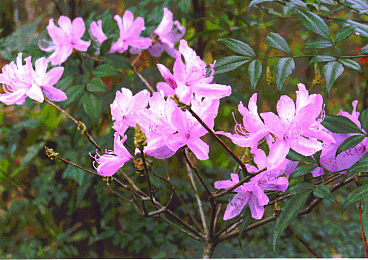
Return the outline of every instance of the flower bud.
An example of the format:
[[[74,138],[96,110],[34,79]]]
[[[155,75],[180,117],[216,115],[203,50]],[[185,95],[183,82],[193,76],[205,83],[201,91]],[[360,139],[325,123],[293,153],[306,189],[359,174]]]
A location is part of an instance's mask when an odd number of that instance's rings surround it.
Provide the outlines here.
[[[147,139],[144,133],[138,123],[136,123],[134,138],[134,144],[136,148],[137,148],[141,151],[143,151],[144,146],[148,145],[146,141]]]

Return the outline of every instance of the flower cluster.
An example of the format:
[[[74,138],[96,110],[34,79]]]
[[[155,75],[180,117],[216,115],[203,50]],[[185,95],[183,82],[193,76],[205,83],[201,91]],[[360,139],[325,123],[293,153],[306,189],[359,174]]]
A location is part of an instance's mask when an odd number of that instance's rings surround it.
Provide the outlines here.
[[[57,83],[63,73],[64,69],[63,67],[55,67],[47,72],[48,62],[43,56],[35,62],[35,70],[32,68],[31,56],[25,58],[26,64],[22,65],[22,53],[19,53],[17,59],[17,63],[12,62],[4,66],[0,75],[0,81],[3,85],[4,94],[0,94],[0,101],[8,105],[15,104],[23,104],[27,96],[39,102],[44,102],[44,95],[49,99],[53,101],[62,101],[67,99],[67,98],[64,92],[52,86]]]
[[[277,103],[277,107],[278,116],[271,112],[262,113],[258,115],[256,102],[257,100],[257,94],[253,94],[249,102],[249,109],[243,106],[241,101],[237,109],[243,116],[243,125],[237,123],[236,130],[237,134],[233,134],[222,132],[217,132],[230,138],[236,144],[242,147],[249,147],[256,149],[260,140],[266,138],[270,151],[267,160],[272,167],[278,166],[283,160],[291,149],[305,156],[309,156],[320,150],[325,146],[336,141],[320,123],[323,119],[323,100],[321,95],[315,94],[309,96],[308,92],[303,84],[298,84],[299,91],[296,91],[296,106],[290,97],[283,95]]]

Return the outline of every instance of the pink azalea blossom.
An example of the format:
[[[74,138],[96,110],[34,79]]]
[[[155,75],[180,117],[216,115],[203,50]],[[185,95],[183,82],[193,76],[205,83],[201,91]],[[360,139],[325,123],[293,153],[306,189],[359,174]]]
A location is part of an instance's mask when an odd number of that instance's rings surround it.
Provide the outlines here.
[[[212,99],[218,99],[231,95],[231,86],[216,84],[210,84],[213,80],[214,66],[212,63],[210,66],[211,73],[209,77],[206,77],[207,74],[205,62],[201,60],[199,56],[197,56],[194,50],[190,48],[185,40],[180,40],[179,51],[185,60],[185,65],[179,55],[174,63],[173,74],[162,64],[157,64],[158,68],[166,83],[162,82],[157,85],[157,89],[163,91],[167,96],[176,94],[181,102],[186,104],[190,104],[194,97],[194,93],[198,97],[204,97]]]
[[[272,190],[285,191],[288,186],[288,178],[278,176],[284,172],[287,162],[285,161],[278,167],[271,170],[267,170],[255,176],[248,183],[244,183],[233,191],[237,193],[229,203],[225,212],[223,220],[227,220],[233,218],[240,214],[246,204],[248,203],[252,214],[252,217],[256,219],[261,219],[264,214],[264,206],[268,204],[269,200],[264,191],[267,190]],[[256,150],[254,160],[258,167],[247,165],[248,171],[253,172],[257,172],[269,164],[267,161],[266,156],[262,150]],[[236,174],[231,174],[231,181],[226,180],[224,181],[216,181],[214,184],[215,188],[220,189],[227,189],[239,182],[239,176]]]
[[[94,40],[100,44],[102,44],[107,38],[107,37],[104,33],[102,29],[102,20],[98,20],[97,23],[93,21],[90,26],[90,34]]]
[[[106,176],[111,176],[115,174],[125,163],[125,162],[129,161],[132,157],[123,144],[127,138],[125,135],[120,141],[120,136],[118,132],[115,132],[114,137],[115,135],[114,142],[114,150],[110,151],[106,150],[106,154],[100,155],[98,153],[94,156],[90,156],[95,159],[94,166],[97,170],[98,174]],[[97,162],[99,166],[95,167],[95,162]]]
[[[145,29],[144,24],[144,19],[141,17],[137,17],[135,20],[133,15],[128,9],[124,14],[122,19],[119,15],[114,16],[114,18],[118,24],[120,32],[120,36],[117,42],[112,44],[111,49],[115,52],[122,53],[126,51],[129,46],[140,49],[145,49],[149,48],[152,44],[152,40],[149,38],[140,37],[141,32]]]
[[[87,51],[91,41],[85,41],[81,40],[82,37],[85,31],[85,25],[83,19],[80,17],[75,18],[72,23],[68,17],[64,16],[60,16],[58,23],[60,27],[57,27],[54,23],[53,19],[50,19],[47,28],[49,34],[52,39],[52,43],[46,47],[42,46],[40,41],[39,47],[44,51],[49,52],[54,51],[52,55],[47,59],[54,65],[59,65],[67,60],[67,59],[72,53],[74,49],[81,51]]]
[[[116,96],[113,102],[110,106],[111,109],[112,119],[115,120],[113,127],[117,132],[122,135],[129,127],[136,127],[136,123],[143,124],[139,122],[140,117],[140,111],[144,109],[148,104],[150,93],[146,90],[141,91],[134,96],[132,94],[131,90],[122,87],[121,91],[116,91]]]
[[[185,32],[185,27],[180,25],[179,21],[173,21],[173,13],[166,8],[164,8],[164,14],[161,22],[158,27],[154,30],[153,34],[157,36],[157,42],[153,45],[148,48],[148,50],[153,57],[160,57],[164,50],[171,56],[176,59],[178,52],[174,47],[174,44],[178,41],[184,36]],[[133,53],[138,53],[141,49],[137,49],[130,51]]]
[[[323,167],[331,172],[339,171],[350,168],[353,165],[367,152],[368,148],[368,139],[364,138],[359,144],[354,147],[349,149],[342,152],[336,156],[337,149],[345,139],[355,134],[347,133],[332,133],[332,137],[335,139],[335,143],[331,143],[330,145],[323,149],[320,158],[320,164],[323,168],[317,167],[312,173],[314,177],[320,176],[324,174]],[[358,119],[360,113],[355,110],[359,101],[356,100],[352,102],[353,110],[351,114],[347,112],[341,110],[338,114],[344,116],[348,118],[352,121],[364,132],[366,131],[362,128],[360,123]],[[346,171],[343,171],[342,174],[346,174]]]
[[[27,96],[39,102],[44,102],[44,95],[49,99],[53,101],[62,101],[67,99],[67,98],[64,92],[52,86],[57,83],[63,73],[64,69],[63,67],[56,67],[47,72],[48,61],[43,57],[39,59],[35,62],[35,70],[32,68],[31,56],[25,58],[26,64],[22,65],[22,53],[19,53],[17,59],[17,63],[12,62],[4,66],[0,75],[0,83],[2,83],[5,94],[0,94],[0,101],[8,105],[15,104],[23,104]]]

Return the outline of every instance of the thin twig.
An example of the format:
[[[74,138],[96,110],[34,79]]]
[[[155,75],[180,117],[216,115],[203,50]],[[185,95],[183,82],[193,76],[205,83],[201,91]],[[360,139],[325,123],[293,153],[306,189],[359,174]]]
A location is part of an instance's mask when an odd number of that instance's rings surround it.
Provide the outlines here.
[[[367,255],[366,243],[364,233],[362,219],[362,212],[361,201],[357,202],[359,203],[359,208],[360,222],[361,232],[362,236],[363,246],[365,254],[365,258],[368,258]]]
[[[320,258],[309,246],[307,243],[302,240],[290,226],[288,226],[289,229],[300,242],[313,254],[316,258]]]
[[[190,180],[192,186],[199,210],[203,227],[205,234],[209,234],[208,233],[207,225],[205,217],[201,200],[196,187],[195,181],[194,181],[192,173],[191,168],[188,161],[187,162],[187,164],[186,164],[188,176]],[[185,154],[187,157],[187,151],[186,149]],[[188,160],[188,158],[186,159]]]
[[[187,235],[199,241],[200,241],[202,240],[198,237],[188,232],[180,227],[174,223],[165,218],[164,216],[160,215],[161,218],[170,225],[176,228]]]
[[[197,114],[189,107],[186,109],[191,113],[193,117],[195,117],[200,124],[216,139],[216,141],[220,143],[226,150],[235,160],[241,167],[243,171],[246,176],[249,175],[249,174],[244,164],[230,149],[219,137],[211,128],[207,126]]]
[[[45,101],[49,104],[53,106],[64,114],[69,118],[79,127],[82,125],[85,127],[85,125],[81,122],[77,120],[67,112],[54,103],[49,100],[45,98]],[[98,144],[97,144],[86,130],[86,127],[85,129],[81,129],[82,131],[81,130],[82,135],[84,134],[93,145],[100,151],[102,150]]]
[[[140,152],[140,154],[144,168],[144,170],[147,181],[149,192],[149,196],[152,202],[153,204],[154,202],[154,197],[152,193],[153,186],[151,186],[150,178],[149,175],[147,166],[145,158],[143,151],[143,148]]]

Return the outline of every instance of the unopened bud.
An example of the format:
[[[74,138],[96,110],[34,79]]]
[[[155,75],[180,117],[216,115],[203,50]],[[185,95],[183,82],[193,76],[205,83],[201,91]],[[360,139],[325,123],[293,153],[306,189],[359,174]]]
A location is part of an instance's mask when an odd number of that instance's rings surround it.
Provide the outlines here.
[[[80,130],[82,135],[87,131],[87,128],[83,122],[79,121],[78,124],[77,130],[78,128],[79,132]]]
[[[266,76],[267,83],[271,85],[273,83],[273,79],[271,71],[269,65],[267,65],[266,73],[267,77]]]
[[[141,151],[143,151],[144,146],[148,145],[146,141],[147,139],[139,124],[137,122],[136,124],[134,138],[134,144],[136,148],[137,148]]]
[[[312,82],[313,85],[320,84],[322,81],[321,73],[319,68],[317,62],[314,63],[315,76]]]
[[[278,205],[277,200],[274,205],[274,216],[278,216],[280,213],[281,209],[282,208]]]
[[[46,154],[51,160],[55,159],[58,155],[59,153],[54,152],[53,149],[49,148],[45,146],[44,146]]]

